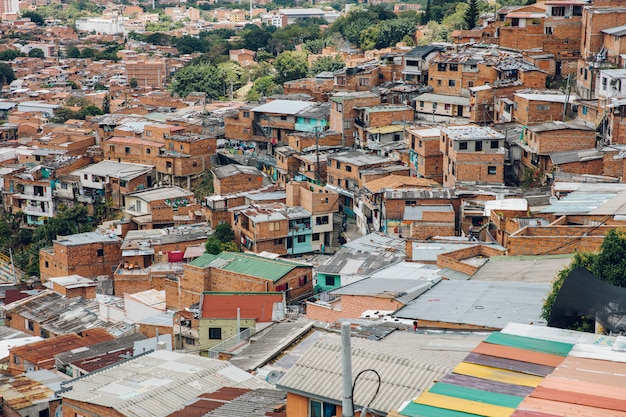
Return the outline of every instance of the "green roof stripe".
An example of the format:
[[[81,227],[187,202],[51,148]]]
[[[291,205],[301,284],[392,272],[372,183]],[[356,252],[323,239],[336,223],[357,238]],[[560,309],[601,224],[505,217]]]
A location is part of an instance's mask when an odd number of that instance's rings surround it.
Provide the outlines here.
[[[551,354],[564,357],[568,355],[574,345],[569,343],[550,341],[522,336],[507,334],[498,332],[494,332],[484,341],[488,343],[512,347],[533,351]]]
[[[442,395],[494,405],[510,408],[516,408],[524,398],[517,396],[497,393],[456,385],[444,383],[437,383],[429,389],[429,392]]]
[[[419,404],[412,402],[410,402],[407,406],[400,411],[401,416],[414,417],[477,417],[477,415],[451,410]]]
[[[210,266],[232,272],[256,277],[269,280],[275,282],[297,267],[306,265],[287,261],[279,259],[271,259],[249,254],[232,252],[221,252],[220,254],[214,255],[206,253],[194,260],[189,264],[201,268],[207,268]]]

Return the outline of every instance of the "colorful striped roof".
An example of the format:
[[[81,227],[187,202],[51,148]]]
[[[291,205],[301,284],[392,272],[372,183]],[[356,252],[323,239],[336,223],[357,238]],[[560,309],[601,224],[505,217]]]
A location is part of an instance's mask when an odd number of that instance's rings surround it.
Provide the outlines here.
[[[413,417],[555,417],[575,416],[596,417],[626,417],[626,353],[612,337],[565,331],[558,329],[542,328],[535,331],[532,326],[510,325],[502,331],[491,334],[449,373],[394,415]]]

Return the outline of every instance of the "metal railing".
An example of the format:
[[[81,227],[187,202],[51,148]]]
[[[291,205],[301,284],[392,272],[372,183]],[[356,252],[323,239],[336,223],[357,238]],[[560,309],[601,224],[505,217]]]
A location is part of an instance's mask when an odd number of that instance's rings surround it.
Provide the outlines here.
[[[234,336],[214,346],[208,350],[208,357],[213,359],[218,358],[220,352],[227,352],[231,350],[231,349],[255,334],[256,330],[252,328],[248,328]]]

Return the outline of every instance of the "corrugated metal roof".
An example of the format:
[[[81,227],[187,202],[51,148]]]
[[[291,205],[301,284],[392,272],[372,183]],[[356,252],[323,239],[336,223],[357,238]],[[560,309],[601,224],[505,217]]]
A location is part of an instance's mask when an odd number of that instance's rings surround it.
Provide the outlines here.
[[[406,206],[404,209],[404,214],[403,219],[410,221],[416,221],[423,220],[423,216],[424,212],[430,212],[449,213],[454,212],[452,205],[419,205],[415,206]]]
[[[452,96],[439,94],[425,93],[420,95],[415,98],[416,101],[421,101],[434,103],[451,104],[465,106],[469,106],[470,102],[469,98],[456,96]]]
[[[269,280],[275,282],[297,267],[307,267],[309,265],[286,261],[281,259],[270,259],[250,254],[227,252],[222,252],[217,255],[205,254],[194,260],[189,264],[197,267],[204,268],[212,267],[237,273],[256,277]]]
[[[305,101],[289,100],[275,100],[256,107],[252,110],[256,113],[263,113],[286,114],[293,115],[297,113],[302,111],[307,108],[315,105],[315,103]]]
[[[496,329],[501,329],[510,322],[531,323],[543,323],[541,312],[543,301],[550,288],[550,283],[531,283],[470,281],[442,281],[417,299],[411,304],[399,310],[394,316],[401,318],[479,326]]]
[[[412,398],[420,392],[430,387],[433,382],[445,374],[450,368],[435,365],[415,359],[404,358],[358,348],[352,348],[352,370],[354,375],[365,369],[375,369],[380,375],[382,382],[378,394],[369,408],[379,413],[386,413],[393,409],[397,409],[408,398]],[[342,382],[341,345],[322,342],[317,342],[307,352],[283,377],[276,386],[280,389],[320,399],[336,404],[341,404]],[[354,399],[355,407],[366,405],[373,396],[378,384],[375,375],[366,372],[359,380]]]
[[[272,389],[269,384],[223,361],[209,359],[196,355],[189,355],[159,350],[150,354],[135,358],[115,366],[73,381],[68,384],[71,390],[61,394],[61,397],[71,399],[81,403],[92,404],[111,408],[128,417],[139,417],[165,415],[180,408],[193,399],[203,394],[215,391],[225,386],[255,389],[259,388]]]

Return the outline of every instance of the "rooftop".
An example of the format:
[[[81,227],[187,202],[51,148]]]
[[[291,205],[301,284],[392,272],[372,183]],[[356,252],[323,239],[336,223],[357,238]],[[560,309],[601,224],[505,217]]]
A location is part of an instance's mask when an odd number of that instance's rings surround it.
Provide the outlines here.
[[[497,139],[504,139],[504,136],[493,129],[488,127],[484,127],[473,125],[467,125],[457,126],[451,125],[441,129],[445,133],[453,140],[474,140]]]
[[[128,417],[143,417],[149,415],[165,415],[181,408],[203,394],[213,392],[225,386],[240,388],[256,389],[260,388],[271,389],[271,386],[264,381],[233,366],[224,361],[209,359],[196,355],[188,355],[160,350],[134,358],[114,366],[69,382],[64,386],[71,389],[60,394],[61,397],[84,403],[108,407]]]
[[[251,166],[240,165],[234,164],[228,164],[230,165],[219,166],[212,168],[212,171],[215,176],[220,179],[229,177],[234,175],[241,174],[256,175],[261,176],[264,174],[256,168]]]
[[[204,254],[188,264],[201,268],[212,268],[221,269],[243,275],[248,275],[276,282],[290,271],[298,267],[308,267],[308,265],[288,261],[280,259],[272,259],[250,254],[230,252],[222,252],[218,255]]]
[[[193,193],[189,191],[179,187],[175,186],[165,187],[147,189],[133,192],[127,194],[127,197],[130,196],[136,197],[148,202],[170,199],[183,198],[188,198],[193,197]]]
[[[403,188],[401,189],[423,187],[430,188],[439,185],[433,180],[423,178],[404,176],[391,174],[385,177],[368,182],[363,186],[373,193],[378,193],[385,189],[394,189]]]
[[[370,154],[358,151],[353,151],[349,152],[343,152],[331,155],[328,156],[327,160],[336,160],[345,163],[357,166],[365,166],[375,164],[387,163],[392,164],[396,162],[393,159],[379,156],[374,154]]]
[[[279,114],[294,115],[312,106],[314,103],[306,101],[288,100],[274,100],[256,107],[252,110],[256,113],[266,113]]]
[[[504,328],[509,322],[528,323],[546,323],[540,316],[543,302],[551,286],[550,283],[537,283],[478,281],[474,280],[464,281],[444,280],[410,304],[396,312],[394,317],[448,323],[456,325],[470,325],[484,328],[499,329]]]
[[[111,161],[102,161],[88,166],[72,172],[73,175],[83,176],[81,175],[84,174],[106,177],[116,178],[128,181],[151,172],[154,168],[153,166],[140,164],[126,163]]]
[[[63,236],[59,236],[52,242],[65,246],[76,246],[93,244],[104,243],[121,243],[120,239],[116,235],[107,234],[96,232],[86,232],[71,235]]]

